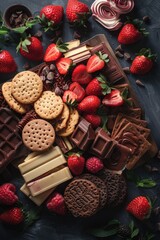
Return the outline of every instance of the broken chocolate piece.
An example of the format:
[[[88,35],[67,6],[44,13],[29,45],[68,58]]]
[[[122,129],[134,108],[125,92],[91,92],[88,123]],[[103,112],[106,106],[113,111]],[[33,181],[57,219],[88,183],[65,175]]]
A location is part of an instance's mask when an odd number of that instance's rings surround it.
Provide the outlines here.
[[[130,74],[130,68],[128,67],[124,67],[123,70],[126,74]]]
[[[124,53],[123,55],[120,51],[116,51],[115,54],[117,57],[122,58],[124,57]]]
[[[76,127],[70,138],[73,143],[74,144],[80,149],[84,151],[85,151],[89,149],[95,137],[95,133],[90,123],[84,119],[82,118]]]
[[[141,81],[137,79],[136,82],[137,85],[142,87],[146,87],[145,86]]]
[[[127,61],[131,61],[131,55],[127,52],[125,52],[124,55],[124,59]]]

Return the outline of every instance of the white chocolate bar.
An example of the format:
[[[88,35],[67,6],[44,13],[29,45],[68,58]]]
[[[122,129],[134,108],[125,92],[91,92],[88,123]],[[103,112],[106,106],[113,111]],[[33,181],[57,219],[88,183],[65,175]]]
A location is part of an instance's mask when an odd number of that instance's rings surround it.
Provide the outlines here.
[[[68,42],[65,43],[69,45],[67,45],[68,50],[78,47],[80,44],[80,40],[78,39],[74,39],[76,40],[72,40]]]
[[[32,196],[29,189],[25,183],[20,189],[23,193],[31,199],[36,205],[40,206],[48,197],[55,189],[55,188],[50,189],[46,191],[45,192],[38,195],[34,197]]]
[[[32,195],[32,196],[36,196],[54,187],[55,187],[64,182],[67,181],[72,178],[71,172],[70,171],[68,167],[64,167],[64,168],[47,176],[42,178],[29,183],[27,185]]]
[[[34,169],[43,164],[44,164],[52,159],[53,159],[63,154],[62,153],[62,152],[58,146],[54,146],[56,147],[52,147],[47,151],[36,156],[35,157],[28,160],[26,160],[21,164],[18,166],[20,171],[22,175]]]
[[[88,49],[86,45],[79,47],[75,49],[69,51],[65,53],[64,54],[65,57],[67,58],[71,58],[71,57],[83,52],[88,51]]]
[[[49,171],[54,169],[61,165],[65,164],[66,162],[66,160],[63,155],[61,155],[59,156],[55,158],[54,158],[46,163],[41,165],[38,167],[37,167],[30,171],[24,174],[23,173],[23,177],[26,183],[29,182],[42,175],[45,173],[49,172]]]

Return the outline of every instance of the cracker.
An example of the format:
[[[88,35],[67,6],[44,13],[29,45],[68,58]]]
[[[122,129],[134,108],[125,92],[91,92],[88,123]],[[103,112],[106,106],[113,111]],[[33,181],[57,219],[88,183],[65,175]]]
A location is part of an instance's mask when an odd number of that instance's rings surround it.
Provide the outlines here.
[[[60,96],[57,96],[54,92],[48,91],[44,91],[41,96],[34,104],[34,108],[36,113],[42,118],[50,120],[55,118],[59,116],[61,113],[63,109],[63,102]]]
[[[15,76],[12,81],[12,87],[11,91],[14,98],[19,102],[23,104],[30,104],[35,102],[40,96],[43,90],[43,83],[41,79],[36,73],[29,71],[22,71]]]
[[[128,162],[126,166],[127,169],[131,169],[137,164],[140,159],[150,147],[152,145],[141,135],[140,135],[133,123],[128,123],[116,136],[115,138],[119,143],[128,147],[131,149],[131,155]]]
[[[56,123],[54,127],[56,132],[61,130],[62,129],[66,127],[67,122],[69,118],[69,109],[67,105],[65,103],[62,111],[62,112],[56,119]]]
[[[44,120],[40,119],[34,119],[26,124],[23,129],[22,134],[23,143],[24,143],[26,147],[33,151],[43,151],[48,149],[53,143],[55,139],[55,133],[54,129],[50,123]]]
[[[11,91],[12,86],[12,82],[5,82],[2,86],[2,93],[4,98],[10,107],[15,111],[21,114],[27,113],[26,112],[26,107],[21,104],[12,96]]]
[[[75,109],[70,109],[70,113],[69,118],[67,122],[67,124],[65,128],[58,132],[56,133],[60,136],[61,136],[65,137],[71,135],[74,130],[77,123],[78,123],[79,117],[78,111]]]

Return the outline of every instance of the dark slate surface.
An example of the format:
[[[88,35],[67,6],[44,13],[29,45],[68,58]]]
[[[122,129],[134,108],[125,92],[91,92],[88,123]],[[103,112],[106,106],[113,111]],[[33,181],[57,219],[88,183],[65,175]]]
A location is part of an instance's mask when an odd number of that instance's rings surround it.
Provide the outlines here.
[[[160,10],[160,0],[135,0],[135,8],[132,15],[141,18],[145,15],[148,15],[151,19],[151,23],[145,26],[150,34],[148,38],[132,46],[126,47],[124,49],[133,55],[142,47],[149,47],[158,54],[158,59],[152,71],[146,76],[140,78],[145,85],[145,89],[136,85],[135,81],[137,78],[130,75],[129,78],[131,84],[136,93],[142,107],[145,111],[145,117],[147,120],[152,131],[152,134],[159,148],[160,146],[160,73],[159,69],[160,61],[160,49],[159,45],[160,37],[160,18],[159,14]],[[118,218],[124,223],[128,223],[132,219],[124,210],[125,204],[121,209],[109,212],[110,211],[104,209],[96,215],[88,219],[76,219],[70,216],[63,217],[56,216],[47,212],[45,208],[42,208],[41,217],[39,220],[26,230],[22,230],[19,228],[13,228],[0,224],[0,240],[6,240],[10,239],[17,240],[66,240],[94,240],[95,238],[89,235],[86,230],[91,226],[95,226],[106,223],[107,219]],[[151,177],[157,181],[157,186],[148,190],[136,188],[135,184],[129,183],[129,194],[126,203],[134,197],[140,195],[147,195],[152,198],[157,197],[156,206],[159,206],[160,202],[160,180],[159,173],[147,173],[143,167],[138,168],[136,173],[144,177]],[[46,0],[41,1],[33,0],[18,1],[6,0],[4,1],[0,0],[0,8],[3,13],[10,4],[23,3],[31,9],[33,13],[38,12],[41,8],[43,6],[50,3],[58,4],[66,6],[67,0],[48,1]],[[117,40],[117,32],[111,33],[93,20],[90,20],[91,24],[91,30],[88,34],[84,36],[83,41],[94,35],[100,33],[105,34],[114,49],[118,44],[116,38]],[[18,71],[23,70],[22,66],[27,62],[17,54],[14,46],[7,47],[14,56],[19,67]],[[64,30],[64,39],[65,41],[73,39],[73,33],[65,19]],[[21,186],[23,181],[19,174],[14,169],[12,182],[16,184],[17,189]],[[27,208],[33,208],[35,207],[22,193],[18,192],[19,197]],[[137,225],[145,232],[148,228],[145,222],[142,224],[136,221]],[[159,159],[153,159],[150,164],[159,168]],[[156,222],[160,220],[160,215],[155,218],[152,218],[152,222],[155,230]],[[44,49],[49,42],[48,37],[44,37]],[[160,239],[160,233],[156,231],[154,239]],[[1,82],[4,82],[8,77],[0,75]],[[129,64],[122,60],[120,62],[122,66],[128,66]],[[83,1],[90,5],[93,1],[89,0],[87,1]],[[35,66],[34,62],[31,66]]]

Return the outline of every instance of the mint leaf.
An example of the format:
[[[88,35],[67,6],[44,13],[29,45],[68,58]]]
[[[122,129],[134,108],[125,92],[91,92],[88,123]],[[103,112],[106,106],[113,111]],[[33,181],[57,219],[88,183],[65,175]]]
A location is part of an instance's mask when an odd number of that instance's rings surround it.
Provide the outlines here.
[[[139,229],[136,228],[135,231],[134,229],[131,235],[131,239],[132,238],[136,237],[139,233]]]
[[[89,233],[94,236],[97,237],[107,237],[112,236],[116,234],[117,234],[118,230],[118,226],[117,228],[109,230],[100,228],[95,228],[91,230],[89,230]]]

